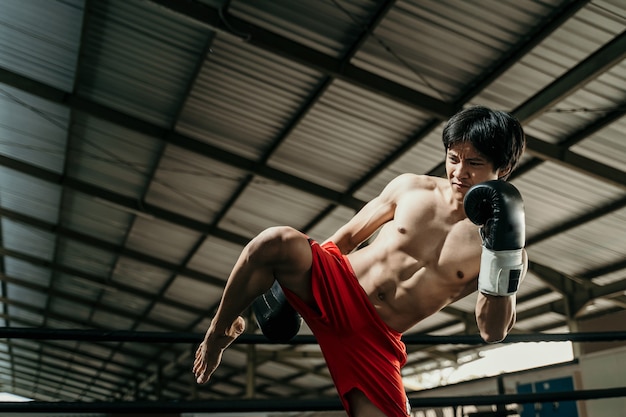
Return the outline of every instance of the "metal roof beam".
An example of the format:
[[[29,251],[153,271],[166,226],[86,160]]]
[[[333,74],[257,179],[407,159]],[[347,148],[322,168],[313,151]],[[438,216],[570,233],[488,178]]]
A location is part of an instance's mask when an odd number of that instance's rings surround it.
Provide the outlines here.
[[[527,124],[548,108],[574,91],[600,75],[626,58],[626,30],[559,78],[512,111],[522,124]],[[577,133],[558,146],[527,135],[527,151],[532,155],[543,160],[550,160],[589,175],[614,184],[626,190],[626,173],[614,168],[569,151],[568,147],[623,116],[624,110],[613,111],[613,112]]]
[[[57,234],[66,238],[118,254],[125,257],[170,271],[174,271],[181,275],[194,279],[201,282],[219,287],[223,287],[226,281],[224,280],[199,271],[188,268],[180,268],[179,265],[138,251],[124,246],[120,246],[64,227],[35,218],[4,208],[0,207],[0,216],[36,228],[40,230]]]
[[[146,214],[201,233],[208,233],[218,238],[239,244],[244,245],[248,242],[249,238],[218,228],[213,228],[208,224],[160,207],[146,203],[141,203],[135,199],[113,191],[67,176],[61,175],[49,170],[14,159],[0,155],[0,165],[34,177],[50,183],[56,184],[90,196],[95,197],[120,206],[134,212]]]
[[[565,221],[532,236],[527,239],[526,244],[528,246],[533,245],[562,233],[603,216],[609,214],[626,206],[626,195],[624,197],[592,210],[578,217]],[[601,274],[609,273],[621,268],[612,269]],[[623,268],[626,268],[626,261],[623,265]]]
[[[540,316],[549,313],[555,313],[566,317],[566,311],[565,302],[564,298],[559,300],[556,300],[549,303],[545,303],[533,308],[526,310],[522,312],[518,312],[516,316],[518,322],[526,320],[531,320],[535,319]],[[550,324],[549,330],[550,329],[561,326],[568,326],[566,321],[564,318],[563,322],[558,324],[559,325]]]
[[[526,54],[546,38],[579,10],[587,4],[590,0],[576,0],[568,3],[562,7],[554,10],[552,15],[546,16],[542,23],[537,26],[528,36],[522,40],[504,55],[472,84],[464,94],[456,101],[455,108],[460,109],[473,97],[478,94],[499,76],[514,65]],[[438,127],[443,119],[439,118],[430,121],[417,132],[409,138],[389,156],[351,186],[346,192],[353,193],[401,157],[431,132]],[[429,173],[435,176],[442,176],[445,171],[443,162]],[[315,224],[320,220],[316,218],[309,225]],[[320,213],[320,217],[327,213]]]
[[[572,292],[572,285],[576,285],[579,291],[587,292],[586,291],[588,287],[585,285],[587,281],[582,280],[578,280],[574,277],[566,275],[550,267],[530,261],[528,267],[528,271],[536,275],[548,285],[560,294],[564,295]]]
[[[485,73],[467,90],[459,100],[460,103],[466,103],[489,86],[493,82],[510,68],[518,62],[528,53],[540,44],[554,32],[558,29],[581,9],[591,2],[589,0],[571,0],[566,2],[560,7],[553,10],[551,15],[545,16],[542,23],[531,31],[520,43],[509,52],[504,54],[496,64],[487,69]]]
[[[101,357],[88,353],[85,348],[78,350],[66,347],[61,344],[42,341],[37,342],[46,347],[46,357],[62,361],[66,360],[67,355],[56,354],[55,351],[64,352],[71,355],[75,358],[81,359],[84,358],[86,363],[107,361],[107,363],[123,369],[128,369],[134,374],[147,371],[145,367],[137,367],[125,362],[123,363],[107,357]],[[109,377],[110,372],[101,375],[93,383],[99,380],[112,385],[119,386],[121,381],[128,382],[128,375],[119,375],[118,380],[113,377]],[[90,327],[84,323],[76,322],[75,317],[71,317],[55,313],[53,317],[59,320],[70,323],[75,323],[80,327]],[[38,313],[38,309],[22,303],[9,302],[10,304],[34,313]],[[120,354],[138,359],[144,358],[140,354],[129,350],[125,350]],[[18,318],[13,320],[21,323],[26,327],[38,327],[35,323],[29,322]],[[92,379],[94,374],[84,374],[85,378]],[[32,350],[23,346],[15,346],[21,350]],[[174,391],[178,391],[169,384],[167,388]],[[166,367],[170,366],[171,362],[167,362]],[[45,366],[53,367],[52,363]],[[79,371],[73,370],[74,375]],[[75,361],[80,365],[82,361]],[[226,369],[231,366],[225,365]],[[10,343],[15,345],[15,341]]]
[[[197,2],[184,2],[173,0],[150,0],[172,11],[197,21],[216,31],[239,37],[231,31],[232,26],[237,28],[237,32],[246,34],[243,40],[255,46],[316,70],[322,73],[404,103],[417,108],[440,119],[445,119],[451,116],[456,110],[455,106],[362,69],[352,64],[343,62],[342,59],[333,57],[274,33],[241,19],[225,10],[219,10]]]
[[[626,57],[626,30],[580,63],[515,109],[512,113],[523,123],[528,123],[551,105],[569,95],[576,89],[594,79],[621,61]],[[622,189],[626,189],[626,172],[614,168],[574,153],[567,148],[574,141],[578,142],[583,139],[583,133],[574,135],[562,145],[551,144],[528,135],[527,136],[527,151],[532,155],[543,160],[549,160],[616,185]],[[588,135],[623,116],[623,112],[618,111],[611,114],[593,126],[594,131],[590,126],[582,131]]]
[[[580,274],[581,277],[587,279],[591,279],[617,271],[624,269],[626,269],[626,259],[622,259],[622,260],[614,262],[610,264],[590,270],[584,272]]]
[[[51,380],[40,373],[36,375],[33,375],[26,373],[27,367],[23,366],[21,371],[13,375],[12,376],[15,381],[9,386],[21,386],[23,390],[28,390],[29,394],[25,395],[32,395],[33,391],[37,393],[38,396],[42,394],[54,399],[54,401],[72,400],[76,400],[80,398],[77,391],[72,386],[68,386],[67,391],[63,386],[63,392],[59,392],[59,380]],[[89,399],[96,400],[106,400],[105,397],[91,395]],[[3,392],[9,391],[3,385],[3,387]],[[4,374],[7,371],[2,370]],[[35,391],[33,387],[36,387]]]
[[[542,159],[551,161],[571,169],[593,177],[605,182],[612,184],[626,191],[626,172],[610,166],[603,164],[574,152],[561,146],[549,143],[527,135],[527,151],[534,156]]]
[[[626,290],[626,278],[617,281],[606,285],[594,285],[590,292],[593,298],[601,298],[606,299],[618,304],[622,308],[626,309],[626,297],[623,295]]]
[[[93,303],[88,299],[49,287],[22,280],[5,274],[0,274],[0,281],[9,283],[15,286],[25,288],[33,292],[47,295],[57,297],[61,300],[71,302],[77,305],[81,305],[85,307],[93,307]],[[98,307],[99,310],[110,314],[128,318],[135,321],[139,316],[132,314],[127,310],[110,306],[100,304]],[[143,322],[151,326],[159,327],[174,331],[179,329],[167,325],[161,321],[149,318],[144,318]],[[94,323],[87,322],[77,324],[86,327],[91,327]],[[190,313],[199,314],[204,314],[203,310],[195,311],[191,310]]]
[[[102,362],[107,359],[89,353],[84,349],[79,349],[69,348],[58,343],[54,343],[43,341],[37,341],[39,347],[45,347],[45,358],[55,360],[61,363],[66,362],[68,355],[73,356],[75,363],[86,368],[90,367],[88,364],[94,361]],[[40,309],[26,304],[17,302],[0,297],[1,300],[21,309],[38,314]],[[127,369],[134,373],[146,370],[144,369],[138,369],[127,363],[111,360],[107,362],[121,369]],[[109,377],[104,376],[99,380],[104,383],[118,386],[121,380],[125,381],[129,375],[119,375],[119,378]],[[79,326],[84,327],[85,325],[76,321],[76,318],[56,313],[52,313],[54,318],[69,323],[75,323]],[[35,355],[40,351],[31,349],[32,344],[23,345],[18,342],[12,341],[10,343],[16,350],[33,352]],[[38,327],[34,323],[17,318],[12,318],[14,321],[22,323],[27,327]],[[92,373],[85,374],[75,369],[71,372],[75,375],[84,374],[85,378],[91,381],[93,377]],[[124,355],[137,357],[138,353],[128,352],[123,352]],[[52,368],[55,366],[48,362],[40,362],[47,367]],[[93,384],[100,385],[94,379]],[[32,356],[27,358],[32,362]],[[63,352],[66,354],[61,354],[56,352]]]
[[[17,354],[14,354],[15,359],[21,360],[21,366],[17,366],[20,370],[12,374],[15,378],[24,382],[28,381],[34,386],[40,387],[45,386],[56,392],[57,396],[60,395],[73,399],[80,398],[80,391],[84,386],[86,381],[75,377],[77,376],[77,370],[73,369],[72,372],[64,372],[56,368],[52,371],[53,365],[47,364],[45,372],[38,372],[25,364],[32,364],[33,358]],[[63,394],[58,393],[59,384],[59,380],[63,380]],[[9,373],[9,370],[0,366],[0,372]],[[109,388],[100,387],[101,390],[106,390]],[[102,395],[100,399],[106,399],[106,396]],[[59,360],[68,361],[66,357]],[[95,392],[99,388],[95,386]],[[92,390],[91,394],[95,393]]]
[[[153,298],[153,294],[138,289],[134,287],[111,281],[107,282],[103,281],[102,277],[91,274],[41,258],[6,248],[0,246],[0,256],[4,256],[14,258],[31,264],[40,267],[47,268],[53,271],[62,273],[81,278],[100,286],[105,286],[118,291],[124,292],[138,298],[149,300]],[[204,310],[194,310],[183,302],[165,298],[160,301],[166,305],[184,311],[190,311],[200,315],[206,313]]]
[[[54,343],[49,341],[39,340],[38,344],[46,348],[46,358],[57,361],[62,363],[67,360],[68,355],[72,355],[81,360],[84,359],[84,363],[75,360],[79,365],[86,366],[94,361],[100,362],[106,359],[89,353],[84,349],[78,350],[63,345],[59,343]],[[122,362],[111,360],[110,363],[123,369],[130,369],[133,373],[145,370],[137,368],[126,362]],[[111,378],[105,375],[100,381],[107,384],[117,385],[120,383],[120,379],[125,380],[128,375],[119,375],[119,378]],[[17,349],[24,350],[34,351],[28,348],[33,344],[22,345],[14,340],[11,342]],[[29,321],[17,320],[22,323],[27,327],[36,327],[36,324]],[[91,379],[92,373],[87,373],[84,378]],[[128,352],[127,356],[135,356],[136,354]],[[64,320],[71,322],[71,318],[65,317],[69,320]],[[28,358],[32,361],[32,356]],[[51,364],[44,363],[48,366]]]
[[[572,69],[516,108],[512,113],[523,123],[528,123],[546,109],[570,94],[574,91],[603,73],[623,60],[626,56],[626,31],[624,31],[597,51],[581,62]]]
[[[623,293],[626,288],[626,281],[617,282],[611,285],[601,286],[584,279],[563,274],[549,267],[532,262],[529,262],[529,271],[536,275],[549,286],[567,298],[567,304],[572,318],[580,314],[581,310],[589,303],[595,299],[600,298],[607,300],[621,308],[626,308],[626,296],[623,295],[614,297],[616,293]]]
[[[0,67],[0,82],[10,85],[25,92],[61,105],[67,106],[73,110],[87,114],[165,142],[256,175],[275,181],[330,201],[355,209],[359,209],[363,206],[364,202],[350,195],[320,185],[268,166],[209,144],[161,127],[87,99],[85,99],[4,69]]]
[[[283,172],[189,137],[170,131],[88,100],[82,99],[57,89],[0,68],[0,80],[24,91],[68,106],[77,111],[83,111],[91,115],[168,142],[172,144],[247,171],[346,206],[358,210],[364,205],[364,201]],[[549,159],[576,169],[582,172],[616,184],[626,189],[626,173],[576,154],[568,150],[532,137],[527,137],[528,141],[527,151],[542,159]],[[528,101],[531,104],[519,106],[518,111],[529,114],[531,108],[537,110],[533,103],[541,102],[543,94],[554,96],[549,87]],[[563,77],[578,79],[581,75],[577,74],[567,75]],[[624,42],[625,36],[621,36],[620,40]],[[609,52],[615,53],[612,47]],[[556,90],[561,91],[562,85]]]

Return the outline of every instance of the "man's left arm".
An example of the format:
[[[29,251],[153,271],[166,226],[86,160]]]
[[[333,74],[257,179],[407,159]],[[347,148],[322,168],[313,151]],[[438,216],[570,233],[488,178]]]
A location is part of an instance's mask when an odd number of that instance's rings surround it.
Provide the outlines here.
[[[485,341],[494,343],[503,340],[513,327],[516,320],[516,294],[505,296],[498,296],[486,294],[479,291],[475,310],[476,320],[481,336]],[[526,274],[528,264],[526,251],[524,249],[523,256],[524,267],[520,278],[520,282],[523,280]]]
[[[510,183],[500,180],[494,180],[475,185],[469,190],[464,199],[464,208],[469,219],[480,227],[480,233],[483,241],[478,286],[479,293],[476,308],[476,317],[481,336],[487,342],[498,342],[504,339],[515,322],[515,295],[522,279],[526,273],[528,261],[525,249],[525,218],[522,198],[518,190]]]

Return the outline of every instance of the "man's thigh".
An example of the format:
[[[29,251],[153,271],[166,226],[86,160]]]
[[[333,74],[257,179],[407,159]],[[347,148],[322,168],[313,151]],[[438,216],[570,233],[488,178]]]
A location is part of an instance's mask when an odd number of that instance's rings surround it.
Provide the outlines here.
[[[345,395],[350,405],[354,417],[385,417],[385,414],[372,403],[365,395],[361,390],[354,389]]]

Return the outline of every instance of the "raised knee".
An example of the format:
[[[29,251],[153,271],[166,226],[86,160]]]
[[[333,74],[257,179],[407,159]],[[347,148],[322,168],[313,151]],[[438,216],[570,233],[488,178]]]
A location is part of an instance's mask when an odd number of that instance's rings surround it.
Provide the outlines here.
[[[264,263],[279,261],[289,256],[292,249],[296,246],[297,242],[306,240],[306,236],[298,230],[288,226],[274,226],[266,229],[260,233],[252,240],[248,246],[250,257],[255,259]]]
[[[302,233],[292,227],[288,226],[274,226],[266,229],[259,233],[255,239],[261,243],[267,245],[273,245],[275,246],[288,244],[292,242],[296,239],[302,239],[303,235]]]

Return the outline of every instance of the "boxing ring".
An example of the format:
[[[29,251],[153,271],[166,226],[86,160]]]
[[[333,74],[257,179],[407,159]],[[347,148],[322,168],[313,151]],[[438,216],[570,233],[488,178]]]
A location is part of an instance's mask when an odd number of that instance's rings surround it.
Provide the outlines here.
[[[332,411],[343,410],[339,398],[303,399],[280,398],[274,399],[202,400],[167,401],[59,402],[34,401],[24,402],[0,402],[0,413],[44,413],[48,412],[63,413],[155,414],[174,413],[214,413]],[[575,401],[626,397],[626,386],[621,387],[554,392],[459,396],[445,396],[412,398],[409,392],[409,402],[414,409],[469,406],[503,406],[517,404]],[[107,342],[178,343],[198,344],[202,341],[203,335],[195,333],[119,331],[18,328],[1,328],[0,338],[13,339]],[[626,332],[580,332],[571,333],[509,334],[501,344],[532,342],[615,342],[626,341]],[[402,337],[406,345],[441,345],[446,344],[485,345],[484,341],[477,335],[442,336],[419,334],[413,334]],[[233,344],[280,344],[268,340],[264,335],[243,334]],[[289,344],[295,345],[316,344],[314,336],[302,335],[294,338]]]

